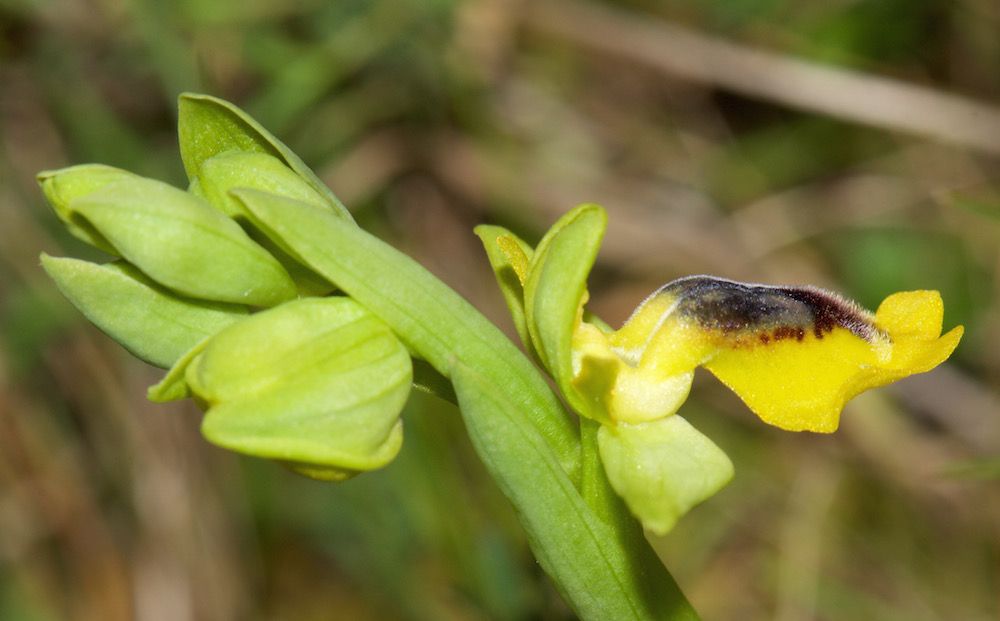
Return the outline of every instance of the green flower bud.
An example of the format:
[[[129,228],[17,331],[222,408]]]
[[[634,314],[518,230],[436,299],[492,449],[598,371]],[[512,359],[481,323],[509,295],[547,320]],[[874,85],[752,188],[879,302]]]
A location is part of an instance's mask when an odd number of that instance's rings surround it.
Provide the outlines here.
[[[352,220],[351,214],[305,163],[282,142],[241,109],[226,101],[206,95],[193,93],[183,93],[178,100],[178,129],[181,157],[190,180],[194,182],[204,162],[223,153],[234,151],[267,154],[279,159],[317,192],[334,212],[348,220]]]
[[[53,171],[41,171],[36,177],[46,198],[60,219],[74,236],[103,251],[117,256],[118,252],[91,224],[84,219],[75,216],[69,206],[73,200],[91,193],[105,186],[118,181],[138,178],[138,176],[124,170],[100,164],[84,164]]]
[[[43,254],[41,258],[43,267],[62,292],[89,320],[139,358],[153,365],[166,368],[174,364],[183,354],[205,338],[246,317],[247,307],[182,298],[152,282],[134,267],[123,262],[100,265],[76,259],[51,257]]]
[[[237,219],[244,215],[242,205],[229,192],[236,188],[249,188],[300,200],[330,210],[329,202],[300,176],[279,159],[266,153],[233,150],[205,159],[192,181],[191,191],[204,198],[215,207],[232,218]],[[302,296],[322,296],[331,292],[334,286],[291,257],[264,235],[251,228],[249,235],[278,260],[290,275]]]
[[[237,224],[199,198],[164,183],[136,176],[129,176],[102,185],[92,179],[97,188],[64,202],[61,194],[57,203],[73,222],[84,223],[118,253],[155,281],[182,295],[196,298],[257,306],[271,306],[296,297],[296,289],[290,277],[277,260],[249,238]],[[72,184],[63,184],[62,171],[51,173],[43,182],[57,188],[66,185],[82,189],[88,180],[76,169],[69,169],[64,173],[72,175]],[[104,179],[106,171],[100,171],[99,178]]]
[[[260,313],[215,335],[187,367],[185,379],[196,399],[208,407],[201,431],[210,442],[242,453],[286,462],[310,477],[340,479],[385,465],[397,454],[403,438],[399,415],[408,395],[412,376],[411,361],[405,348],[383,322],[348,297],[300,299]]]
[[[279,159],[269,154],[234,150],[225,152],[204,160],[193,178],[199,193],[228,216],[235,218],[243,214],[242,205],[228,193],[232,188],[246,188],[264,191],[296,199],[323,207],[328,207],[327,203],[317,191]]]
[[[712,496],[729,482],[733,475],[733,465],[724,452],[678,414],[657,420],[638,424],[621,423],[611,426],[602,426],[598,433],[599,451],[609,482],[647,529],[661,535],[671,530],[677,520],[695,505]]]

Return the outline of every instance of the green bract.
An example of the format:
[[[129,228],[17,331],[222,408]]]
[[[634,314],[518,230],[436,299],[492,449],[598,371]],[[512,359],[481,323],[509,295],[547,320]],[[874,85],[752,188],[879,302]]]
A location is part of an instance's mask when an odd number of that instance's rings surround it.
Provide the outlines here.
[[[42,265],[64,295],[92,322],[142,360],[163,368],[170,367],[188,350],[207,337],[248,315],[246,307],[182,298],[152,282],[134,267],[123,262],[100,265],[71,258],[55,258],[42,254]]]
[[[242,453],[284,461],[314,477],[338,479],[385,465],[397,454],[403,438],[399,415],[408,396],[412,374],[408,353],[385,324],[351,299],[335,297],[300,300],[260,313],[217,334],[186,368],[185,377],[192,393],[209,407],[201,428],[205,437],[214,443]]]
[[[610,489],[601,469],[586,469],[597,453],[596,441],[583,445],[556,398],[526,358],[490,323],[454,292],[406,256],[358,228],[313,205],[257,191],[239,190],[234,193],[244,204],[251,220],[284,248],[294,249],[297,257],[382,318],[410,348],[454,383],[461,411],[477,452],[494,478],[518,510],[535,554],[582,619],[692,619],[697,618],[645,540],[640,529]]]

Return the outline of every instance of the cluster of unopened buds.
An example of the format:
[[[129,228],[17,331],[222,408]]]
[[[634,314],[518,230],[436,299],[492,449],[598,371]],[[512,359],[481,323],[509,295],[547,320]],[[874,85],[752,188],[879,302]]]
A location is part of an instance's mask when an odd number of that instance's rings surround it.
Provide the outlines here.
[[[201,429],[208,440],[238,452],[279,460],[312,477],[336,480],[385,465],[399,452],[403,437],[401,413],[414,381],[475,412],[494,390],[506,391],[551,449],[554,462],[571,481],[581,481],[581,461],[598,458],[609,484],[647,529],[666,533],[681,515],[728,483],[734,470],[725,453],[677,413],[687,397],[696,367],[705,367],[730,388],[765,422],[793,431],[833,432],[845,403],[860,392],[937,366],[951,354],[962,334],[961,326],[941,336],[942,302],[936,291],[913,291],[888,296],[874,314],[819,288],[753,285],[707,276],[683,277],[656,290],[617,331],[585,311],[586,282],[606,227],[606,212],[594,205],[582,205],[562,217],[535,248],[499,226],[477,228],[526,350],[551,377],[580,421],[567,423],[557,403],[544,396],[544,381],[516,379],[527,373],[517,360],[502,362],[516,371],[484,371],[490,357],[517,356],[462,305],[399,257],[356,227],[349,213],[305,165],[281,143],[234,106],[212,98],[192,95],[181,98],[181,155],[191,185],[185,190],[103,165],[82,165],[38,175],[45,196],[72,234],[115,258],[106,264],[43,256],[42,263],[62,291],[91,321],[141,359],[169,371],[148,393],[154,402],[192,397],[206,412]],[[486,444],[499,436],[478,417],[469,421],[488,466],[503,471]],[[595,433],[597,455],[580,448],[580,434]]]

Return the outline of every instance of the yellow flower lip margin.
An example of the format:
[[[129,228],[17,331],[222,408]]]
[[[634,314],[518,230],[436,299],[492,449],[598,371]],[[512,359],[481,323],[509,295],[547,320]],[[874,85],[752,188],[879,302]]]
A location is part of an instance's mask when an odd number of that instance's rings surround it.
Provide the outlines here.
[[[765,422],[790,431],[832,432],[838,428],[840,413],[846,402],[864,390],[884,385],[909,375],[929,371],[949,357],[964,332],[960,325],[942,336],[943,304],[938,291],[899,292],[886,298],[874,314],[830,292],[812,287],[780,287],[742,283],[709,276],[693,276],[670,282],[645,300],[619,330],[607,336],[583,322],[574,336],[575,360],[601,360],[606,367],[612,355],[623,363],[609,401],[611,418],[632,423],[672,414],[686,397],[694,367],[703,365],[729,387]],[[576,365],[584,377],[586,363]],[[659,392],[659,402],[649,400]]]

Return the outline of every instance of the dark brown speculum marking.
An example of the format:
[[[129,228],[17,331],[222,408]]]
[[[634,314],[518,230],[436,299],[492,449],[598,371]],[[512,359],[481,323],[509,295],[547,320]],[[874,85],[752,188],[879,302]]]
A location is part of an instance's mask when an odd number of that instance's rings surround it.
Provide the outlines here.
[[[677,302],[674,311],[683,317],[697,322],[701,327],[731,336],[749,332],[757,335],[762,344],[788,339],[803,340],[808,332],[821,339],[838,326],[870,342],[886,336],[874,325],[872,314],[833,293],[813,287],[794,287],[748,284],[710,276],[691,276],[672,281],[658,290],[657,295],[668,295]]]

